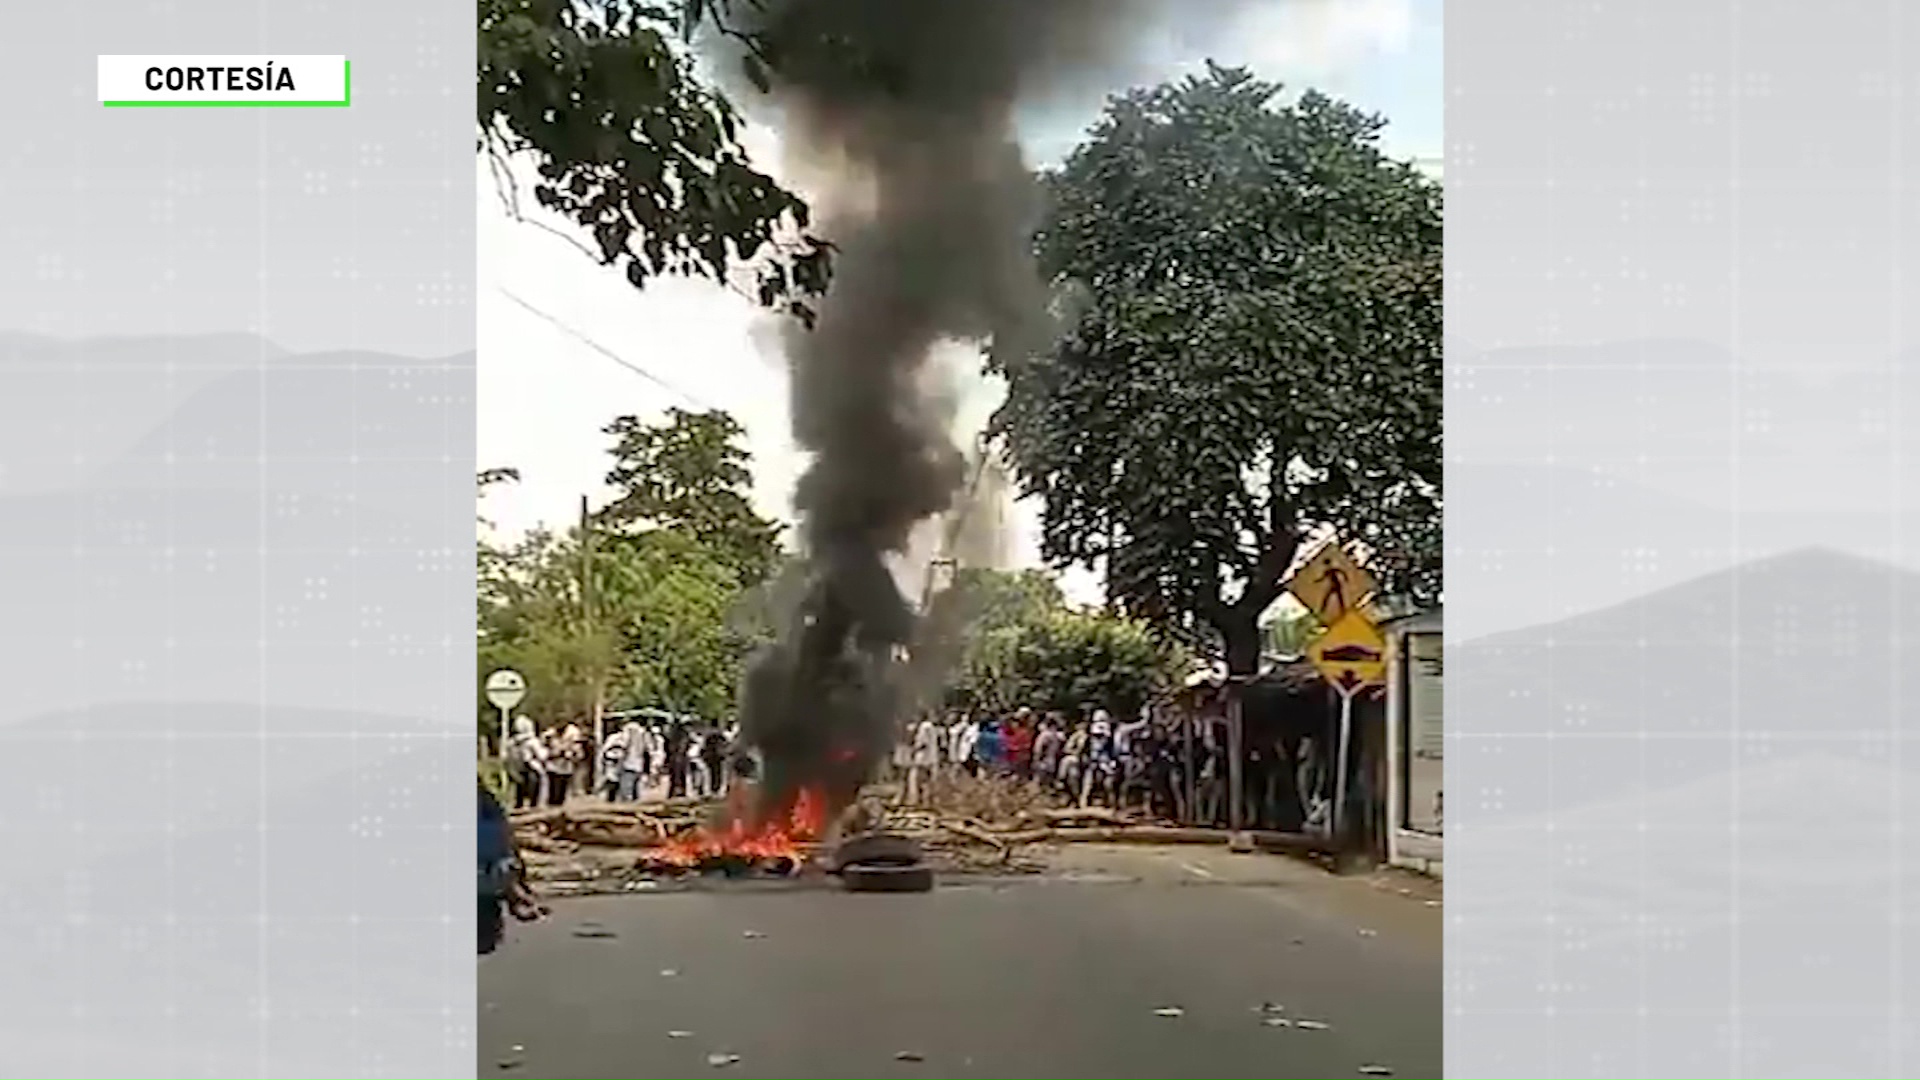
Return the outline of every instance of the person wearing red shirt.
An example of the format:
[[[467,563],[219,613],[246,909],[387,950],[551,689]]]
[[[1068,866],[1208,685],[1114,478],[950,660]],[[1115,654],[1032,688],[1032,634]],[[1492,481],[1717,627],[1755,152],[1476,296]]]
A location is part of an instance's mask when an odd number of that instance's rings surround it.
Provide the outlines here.
[[[1031,777],[1034,740],[1035,736],[1033,717],[1030,709],[1022,707],[1009,724],[1006,739],[1006,755],[1010,771],[1016,778],[1025,779]]]

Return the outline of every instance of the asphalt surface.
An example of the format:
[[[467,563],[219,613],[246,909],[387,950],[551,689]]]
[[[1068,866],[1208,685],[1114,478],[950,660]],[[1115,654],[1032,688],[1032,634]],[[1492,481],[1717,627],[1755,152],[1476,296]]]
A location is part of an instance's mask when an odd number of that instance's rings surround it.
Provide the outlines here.
[[[1438,903],[1268,856],[1157,850],[1073,852],[1061,874],[1025,880],[947,879],[930,895],[855,895],[826,884],[752,883],[556,901],[551,920],[513,928],[501,951],[479,963],[480,1076],[664,1078],[710,1074],[788,1078],[920,1077],[1095,1078],[1146,1077],[1333,1077],[1365,1075],[1440,1077],[1443,1035]]]

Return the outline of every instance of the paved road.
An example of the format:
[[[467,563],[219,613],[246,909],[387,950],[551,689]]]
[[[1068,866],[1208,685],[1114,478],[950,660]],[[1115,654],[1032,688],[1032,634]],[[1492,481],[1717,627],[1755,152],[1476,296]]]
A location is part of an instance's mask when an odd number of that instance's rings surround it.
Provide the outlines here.
[[[1188,851],[1074,851],[1063,875],[1018,881],[949,881],[929,896],[851,895],[827,886],[753,885],[559,901],[552,920],[521,929],[479,967],[481,1076],[683,1078],[708,1073],[758,1077],[1341,1077],[1382,1065],[1399,1077],[1439,1077],[1441,1064],[1440,912],[1431,904],[1274,857]],[[1259,1009],[1270,1001],[1288,1018],[1324,1022],[1325,1030],[1268,1026]]]

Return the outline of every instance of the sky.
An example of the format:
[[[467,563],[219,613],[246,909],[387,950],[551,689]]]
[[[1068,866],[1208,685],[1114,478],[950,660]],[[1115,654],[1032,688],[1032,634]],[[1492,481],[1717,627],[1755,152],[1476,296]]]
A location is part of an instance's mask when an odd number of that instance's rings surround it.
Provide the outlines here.
[[[764,515],[790,519],[790,491],[805,462],[788,435],[784,374],[768,318],[745,299],[707,282],[663,278],[636,292],[618,270],[599,266],[574,244],[563,222],[540,217],[521,200],[522,221],[510,215],[484,162],[479,162],[478,463],[481,468],[514,467],[522,482],[495,488],[486,498],[482,513],[507,535],[576,519],[582,494],[602,502],[609,441],[601,431],[616,415],[658,416],[671,407],[727,410],[743,425],[754,462],[756,502]],[[1162,81],[1216,62],[1246,67],[1293,90],[1316,88],[1386,117],[1389,152],[1437,167],[1442,149],[1441,0],[1275,0],[1247,5],[1244,16],[1226,25],[1196,26],[1177,39],[1149,43],[1110,90]],[[1042,165],[1063,157],[1100,112],[1098,94],[1021,118],[1029,158]],[[959,349],[943,358],[962,398],[960,442],[966,444],[997,402],[998,389],[974,373],[968,353]],[[1037,506],[1021,505],[1011,515],[1008,547],[1015,566],[1039,566]],[[778,174],[778,133],[763,126],[749,131],[749,145],[762,167]],[[1101,600],[1097,576],[1084,568],[1062,576],[1069,597],[1084,604]]]

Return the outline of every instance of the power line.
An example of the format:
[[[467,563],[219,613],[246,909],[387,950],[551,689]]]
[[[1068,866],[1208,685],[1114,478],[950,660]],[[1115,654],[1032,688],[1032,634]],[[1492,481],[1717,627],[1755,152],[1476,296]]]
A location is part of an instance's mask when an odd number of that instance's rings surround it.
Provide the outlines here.
[[[499,293],[518,306],[611,361],[700,409],[715,411],[715,407],[638,364],[628,360],[561,320],[518,296],[504,287],[495,286]]]

